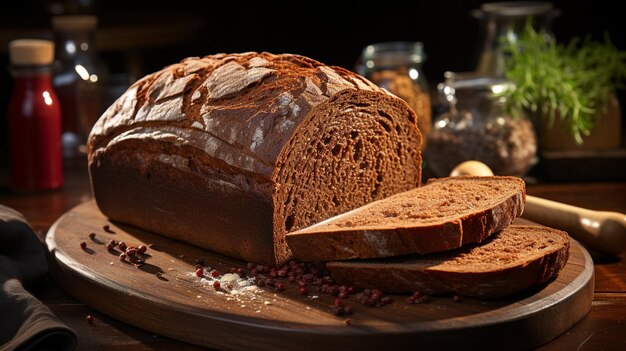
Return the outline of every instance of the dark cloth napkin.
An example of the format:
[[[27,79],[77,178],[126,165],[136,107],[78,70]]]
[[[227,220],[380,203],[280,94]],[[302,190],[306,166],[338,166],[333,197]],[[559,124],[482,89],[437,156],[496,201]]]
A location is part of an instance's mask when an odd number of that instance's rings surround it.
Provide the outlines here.
[[[0,351],[17,350],[75,350],[77,341],[75,333],[58,319],[44,304],[33,296],[27,289],[43,282],[47,272],[47,263],[43,246],[30,226],[21,214],[12,209],[0,205]]]

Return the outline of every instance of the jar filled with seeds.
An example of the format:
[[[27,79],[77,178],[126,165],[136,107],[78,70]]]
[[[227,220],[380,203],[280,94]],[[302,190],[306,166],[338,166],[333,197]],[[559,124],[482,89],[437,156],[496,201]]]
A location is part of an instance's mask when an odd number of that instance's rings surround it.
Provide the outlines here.
[[[440,96],[448,105],[448,110],[435,118],[432,129],[428,136],[428,148],[425,152],[425,156],[429,161],[429,166],[434,174],[439,177],[448,176],[454,167],[460,163],[469,160],[478,160],[488,165],[496,175],[504,175],[523,176],[536,162],[537,142],[533,126],[528,118],[511,116],[505,109],[506,100],[502,93],[511,87],[510,83],[503,79],[469,73],[462,74],[450,72],[445,72],[445,82],[438,85]]]
[[[422,70],[422,66],[426,58],[422,42],[384,42],[370,45],[364,48],[356,66],[356,72],[367,78],[380,87],[405,100],[416,113],[418,127],[425,139],[431,125],[431,103],[427,80]]]

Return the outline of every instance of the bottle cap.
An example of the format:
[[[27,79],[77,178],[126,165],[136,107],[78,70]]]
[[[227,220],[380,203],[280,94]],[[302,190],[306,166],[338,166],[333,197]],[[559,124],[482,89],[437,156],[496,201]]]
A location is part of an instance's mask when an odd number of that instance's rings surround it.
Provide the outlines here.
[[[52,64],[54,57],[54,43],[48,40],[32,39],[18,39],[10,42],[9,45],[9,52],[10,60],[13,65],[48,65]]]
[[[52,19],[52,25],[53,29],[57,30],[66,31],[79,31],[92,30],[97,27],[98,20],[97,16],[93,15],[63,15],[61,16],[54,16]]]

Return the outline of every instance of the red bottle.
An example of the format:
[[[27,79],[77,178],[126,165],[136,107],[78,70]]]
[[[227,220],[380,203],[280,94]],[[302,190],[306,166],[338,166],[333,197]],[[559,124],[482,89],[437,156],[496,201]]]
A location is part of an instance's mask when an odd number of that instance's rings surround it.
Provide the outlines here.
[[[51,83],[51,65],[53,61],[54,45],[52,41],[23,39],[12,41],[9,45],[9,49],[11,64],[11,71],[14,78],[14,91],[9,103],[8,116],[8,124],[10,147],[10,184],[13,189],[26,191],[54,189],[63,186],[63,176],[61,146],[61,112],[58,100]]]

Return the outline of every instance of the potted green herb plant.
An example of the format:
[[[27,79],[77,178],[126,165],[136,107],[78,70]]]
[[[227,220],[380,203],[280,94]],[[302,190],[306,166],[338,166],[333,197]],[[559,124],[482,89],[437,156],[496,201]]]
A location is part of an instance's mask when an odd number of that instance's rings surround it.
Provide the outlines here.
[[[534,117],[539,139],[540,149],[547,150],[578,148],[595,149],[609,149],[619,147],[621,136],[621,113],[615,94],[616,90],[622,88],[626,78],[626,52],[619,51],[606,35],[604,42],[593,41],[589,38],[582,40],[576,37],[566,45],[558,43],[554,40],[546,40],[544,33],[535,31],[529,21],[522,35],[515,42],[505,46],[508,57],[505,66],[505,76],[516,87],[505,92],[510,113],[515,114],[522,111]]]

